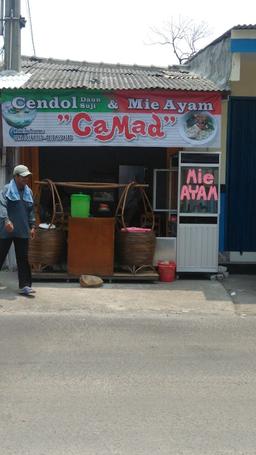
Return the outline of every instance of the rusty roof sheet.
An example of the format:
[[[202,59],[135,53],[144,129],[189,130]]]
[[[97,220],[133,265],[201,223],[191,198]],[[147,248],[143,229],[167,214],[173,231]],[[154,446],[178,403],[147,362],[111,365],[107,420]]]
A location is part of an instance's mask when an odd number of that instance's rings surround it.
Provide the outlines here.
[[[0,89],[7,88],[5,89],[18,88],[22,86],[27,82],[31,75],[30,73],[26,73],[26,75],[24,72],[18,73],[14,71],[10,70],[3,70],[5,71],[0,71]]]
[[[21,87],[25,89],[64,89],[77,88],[107,90],[161,89],[168,90],[203,91],[221,91],[217,85],[210,81],[190,72],[185,69],[174,67],[170,67],[166,68],[160,67],[98,63],[94,63],[65,60],[50,59],[34,57],[22,57],[22,72],[31,74],[29,78]]]

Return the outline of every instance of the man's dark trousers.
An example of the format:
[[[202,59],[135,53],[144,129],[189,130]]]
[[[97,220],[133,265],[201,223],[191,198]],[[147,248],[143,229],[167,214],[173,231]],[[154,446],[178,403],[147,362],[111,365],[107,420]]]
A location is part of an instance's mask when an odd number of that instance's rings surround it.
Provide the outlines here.
[[[19,287],[20,289],[26,286],[31,287],[32,282],[31,273],[31,269],[28,260],[28,252],[29,240],[26,238],[19,238],[15,237],[17,238],[0,239],[0,271],[5,260],[11,245],[13,241],[14,243],[17,264],[18,272]]]

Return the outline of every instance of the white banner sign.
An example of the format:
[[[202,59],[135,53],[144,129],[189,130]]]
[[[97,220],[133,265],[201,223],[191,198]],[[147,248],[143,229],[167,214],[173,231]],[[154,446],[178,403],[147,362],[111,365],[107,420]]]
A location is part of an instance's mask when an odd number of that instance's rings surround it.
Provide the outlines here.
[[[154,93],[122,92],[117,94],[109,93],[98,93],[94,95],[80,91],[66,91],[41,93],[40,91],[29,93],[19,91],[15,96],[12,91],[4,93],[2,97],[3,138],[5,146],[105,146],[164,147],[220,147],[220,96],[215,94],[181,93],[176,92],[171,96],[167,96],[165,92]]]

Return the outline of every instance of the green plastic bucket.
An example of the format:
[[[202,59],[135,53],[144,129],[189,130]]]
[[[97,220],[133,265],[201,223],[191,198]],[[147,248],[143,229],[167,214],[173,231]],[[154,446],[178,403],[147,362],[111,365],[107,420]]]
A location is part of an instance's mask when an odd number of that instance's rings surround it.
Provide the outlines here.
[[[71,197],[71,217],[75,217],[86,218],[89,216],[90,208],[90,199],[91,199],[89,195],[81,194],[72,194]]]

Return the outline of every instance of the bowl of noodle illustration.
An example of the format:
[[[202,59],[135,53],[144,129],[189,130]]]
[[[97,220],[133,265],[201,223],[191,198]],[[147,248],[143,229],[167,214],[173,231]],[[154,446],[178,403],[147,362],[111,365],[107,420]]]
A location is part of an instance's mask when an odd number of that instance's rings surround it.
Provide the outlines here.
[[[192,144],[205,144],[213,139],[217,131],[217,125],[215,117],[208,112],[189,111],[180,118],[180,122],[179,127],[181,136],[188,142]]]
[[[8,125],[9,125],[16,128],[24,128],[31,124],[36,116],[36,109],[29,109],[26,107],[20,108],[22,109],[16,108],[14,108],[10,102],[5,102],[2,106],[2,114],[4,118]]]

